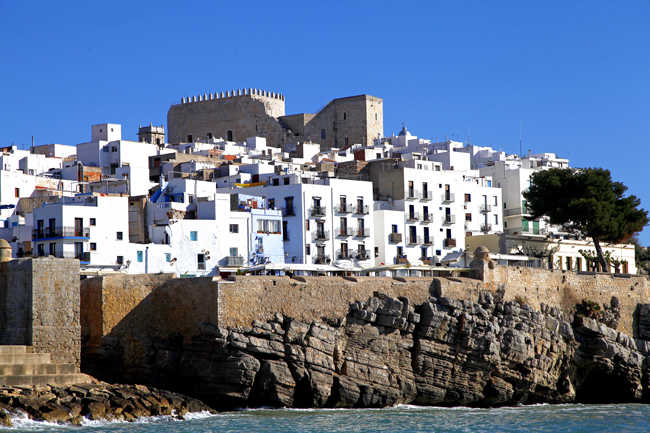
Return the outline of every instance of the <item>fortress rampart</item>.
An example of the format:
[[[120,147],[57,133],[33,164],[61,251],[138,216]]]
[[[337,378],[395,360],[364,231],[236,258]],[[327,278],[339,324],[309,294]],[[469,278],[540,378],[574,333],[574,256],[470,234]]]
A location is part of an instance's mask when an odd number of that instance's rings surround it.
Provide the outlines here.
[[[254,320],[267,321],[279,313],[305,322],[345,316],[351,302],[367,299],[376,291],[395,297],[404,296],[417,303],[423,302],[434,293],[451,298],[477,301],[479,290],[502,291],[505,300],[522,300],[539,310],[542,303],[570,314],[583,299],[609,305],[612,296],[616,296],[620,301],[621,315],[618,330],[629,335],[636,335],[634,315],[638,304],[647,303],[650,298],[650,280],[640,276],[623,277],[601,274],[593,275],[525,268],[497,266],[481,280],[468,277],[403,278],[399,281],[388,277],[355,277],[351,279],[336,277],[305,277],[304,282],[287,277],[267,276],[237,276],[235,281],[214,280],[209,278],[175,279],[170,275],[143,276],[139,275],[113,275],[82,281],[82,325],[85,343],[100,348],[103,339],[122,339],[126,335],[146,335],[164,339],[170,335],[180,335],[187,339],[199,333],[202,326],[208,323],[222,327],[248,327]]]

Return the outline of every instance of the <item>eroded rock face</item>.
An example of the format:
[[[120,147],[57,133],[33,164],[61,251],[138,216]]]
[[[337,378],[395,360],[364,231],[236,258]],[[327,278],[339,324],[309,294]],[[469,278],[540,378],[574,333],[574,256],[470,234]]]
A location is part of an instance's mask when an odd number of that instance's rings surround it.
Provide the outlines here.
[[[412,305],[407,298],[394,298],[378,293],[366,301],[351,303],[348,316],[304,323],[279,315],[269,322],[255,322],[248,329],[227,329],[205,324],[189,345],[152,342],[151,356],[139,366],[125,366],[124,371],[139,371],[138,377],[125,376],[123,380],[149,381],[201,399],[216,408],[255,406],[334,407],[383,407],[397,404],[490,406],[540,402],[557,403],[579,401],[648,401],[648,361],[650,342],[631,338],[592,319],[580,316],[566,317],[556,309],[542,305],[541,311],[533,311],[529,306],[497,299],[489,292],[482,292],[477,303],[434,296],[421,305]]]

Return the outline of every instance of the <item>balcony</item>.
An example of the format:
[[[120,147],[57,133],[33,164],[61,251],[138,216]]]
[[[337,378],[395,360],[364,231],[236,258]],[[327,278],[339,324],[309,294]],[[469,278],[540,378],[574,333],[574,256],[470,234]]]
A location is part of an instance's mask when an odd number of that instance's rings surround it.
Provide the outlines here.
[[[422,218],[422,222],[427,223],[431,223],[432,221],[433,215],[430,213],[425,213]]]
[[[226,266],[236,267],[240,267],[244,265],[244,258],[240,256],[226,256],[225,258]]]
[[[38,240],[66,238],[85,239],[89,238],[90,229],[88,227],[79,229],[77,229],[74,227],[58,227],[52,228],[48,227],[40,230],[33,230],[32,237],[34,241]]]
[[[338,214],[346,214],[351,213],[353,212],[353,208],[352,204],[342,204],[344,203],[340,204],[335,208],[335,212]]]
[[[406,255],[402,255],[400,256],[396,256],[394,259],[394,263],[397,264],[409,264],[408,260]]]
[[[322,242],[326,241],[330,239],[329,231],[325,230],[317,230],[314,234],[313,232],[312,238],[313,242]]]
[[[363,250],[365,251],[357,251],[356,255],[355,253],[355,258],[358,260],[369,260],[370,258],[369,254],[367,250]]]
[[[329,256],[325,255],[318,255],[314,257],[313,262],[315,264],[329,264],[331,261]]]
[[[445,238],[443,244],[445,248],[451,248],[456,247],[456,239],[452,238]]]
[[[426,265],[431,266],[435,265],[435,261],[433,257],[421,257],[420,259],[423,265]]]
[[[420,200],[425,201],[431,201],[433,198],[433,193],[430,191],[423,191],[421,195],[421,196]]]
[[[347,237],[351,236],[351,230],[347,227],[338,227],[336,231],[336,236],[341,238],[342,237]]]
[[[441,202],[444,203],[451,203],[455,201],[455,195],[452,193],[446,193],[441,196]]]
[[[482,204],[480,208],[480,212],[483,213],[488,213],[492,211],[492,206],[488,204]]]
[[[370,235],[369,229],[367,228],[361,228],[357,229],[355,236],[358,237],[369,237]]]
[[[362,206],[357,205],[354,209],[354,214],[357,215],[365,215],[369,214],[369,209],[368,205],[360,205]]]
[[[423,245],[429,245],[429,246],[433,244],[433,238],[425,236],[423,240]]]
[[[492,229],[492,225],[490,224],[482,224],[480,230],[481,228],[481,231],[486,233],[491,231]]]
[[[405,199],[408,200],[417,200],[420,198],[420,194],[419,191],[413,189],[409,189],[405,191]]]
[[[282,214],[284,217],[291,216],[296,216],[294,207],[286,207],[281,209],[282,213]]]
[[[311,208],[310,207],[310,212],[309,212],[311,217],[325,217],[326,215],[326,207],[322,206],[315,206]]]
[[[337,260],[350,260],[352,257],[349,252],[348,250],[337,250],[336,255]]]
[[[400,233],[390,233],[389,236],[389,242],[392,243],[398,243],[402,242],[402,234]]]
[[[409,236],[407,244],[412,245],[422,244],[423,242],[423,240],[421,236]]]
[[[504,216],[514,216],[525,215],[529,215],[529,213],[525,210],[520,209],[522,208],[517,207],[517,208],[504,209]]]
[[[419,214],[418,212],[412,212],[414,213],[409,213],[406,217],[406,221],[409,222],[416,222],[420,219]]]
[[[442,219],[442,225],[451,225],[455,224],[455,216],[453,215],[444,215]]]

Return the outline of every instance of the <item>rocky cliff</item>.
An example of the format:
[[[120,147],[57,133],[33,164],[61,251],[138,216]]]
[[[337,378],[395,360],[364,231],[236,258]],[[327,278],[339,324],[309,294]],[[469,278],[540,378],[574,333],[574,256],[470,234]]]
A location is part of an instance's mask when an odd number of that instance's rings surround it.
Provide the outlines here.
[[[255,322],[248,328],[221,328],[205,322],[190,342],[180,336],[152,339],[139,335],[115,341],[84,361],[85,371],[108,381],[128,381],[153,384],[197,397],[215,408],[254,406],[337,407],[382,407],[396,404],[490,406],[524,403],[605,402],[650,401],[650,341],[631,338],[586,315],[569,316],[542,304],[540,312],[518,302],[504,302],[499,296],[486,291],[481,293],[477,303],[449,299],[438,292],[426,302],[414,306],[407,298],[394,298],[378,293],[368,299],[351,304],[346,317],[324,317],[307,324],[279,314],[272,320]],[[145,343],[146,353],[128,353],[133,338]]]

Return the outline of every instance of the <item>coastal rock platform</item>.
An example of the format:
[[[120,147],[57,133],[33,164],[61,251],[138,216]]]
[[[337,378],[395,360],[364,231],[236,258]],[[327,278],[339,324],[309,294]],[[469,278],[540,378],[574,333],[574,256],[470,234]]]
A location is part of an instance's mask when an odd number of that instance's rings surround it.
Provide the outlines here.
[[[28,386],[0,386],[0,425],[12,426],[11,417],[21,413],[34,420],[70,424],[80,424],[84,418],[92,420],[131,421],[144,417],[168,415],[181,418],[189,412],[212,411],[209,407],[198,400],[167,391],[160,390],[140,385],[113,385],[105,383],[86,383],[77,385],[59,386],[40,385]]]

